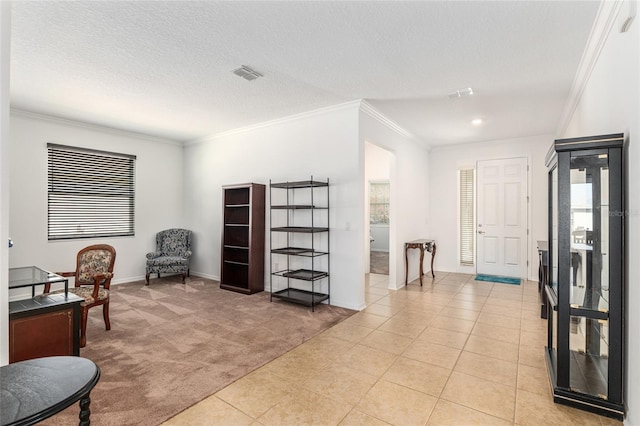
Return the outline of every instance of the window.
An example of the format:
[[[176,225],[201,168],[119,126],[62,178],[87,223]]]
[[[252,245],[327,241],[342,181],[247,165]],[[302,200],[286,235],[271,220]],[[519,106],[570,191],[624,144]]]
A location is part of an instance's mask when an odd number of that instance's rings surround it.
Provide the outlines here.
[[[122,236],[134,236],[135,162],[136,156],[106,152],[53,144],[48,144],[48,240]]]
[[[370,182],[370,224],[389,224],[389,182]]]
[[[473,265],[475,258],[475,198],[474,169],[461,169],[459,172],[459,230],[460,264],[465,265]]]

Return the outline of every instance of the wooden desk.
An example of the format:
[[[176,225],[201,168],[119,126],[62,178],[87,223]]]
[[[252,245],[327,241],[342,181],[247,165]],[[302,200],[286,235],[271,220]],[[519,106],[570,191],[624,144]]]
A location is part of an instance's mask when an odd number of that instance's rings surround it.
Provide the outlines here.
[[[433,266],[434,260],[436,253],[436,244],[435,240],[427,239],[420,239],[411,241],[405,243],[405,289],[408,283],[408,249],[420,249],[420,272],[419,276],[420,280],[420,285],[423,286],[423,274],[424,276],[423,268],[424,252],[425,250],[431,253],[431,269],[432,277],[435,278]]]
[[[49,272],[34,266],[9,268],[9,290],[31,287],[31,298],[9,302],[9,363],[49,356],[79,355],[80,329],[80,305],[84,299],[68,292],[68,278]],[[65,292],[57,294],[47,294],[35,295],[35,288],[53,283],[64,284]]]
[[[70,355],[79,356],[80,328],[80,304],[84,299],[71,293],[67,295],[61,293],[36,296],[28,299],[9,302],[9,362],[12,363],[40,357]]]
[[[95,363],[85,358],[62,356],[41,358],[19,362],[0,367],[0,425],[32,425],[40,422],[64,410],[80,400],[79,424],[83,426],[90,426],[90,392],[97,383],[100,377],[100,369]]]

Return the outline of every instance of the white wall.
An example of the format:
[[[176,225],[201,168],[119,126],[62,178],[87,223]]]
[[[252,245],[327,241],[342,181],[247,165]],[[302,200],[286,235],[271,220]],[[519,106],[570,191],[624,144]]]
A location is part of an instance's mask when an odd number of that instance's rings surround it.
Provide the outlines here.
[[[362,221],[364,205],[362,201],[362,175],[359,169],[358,118],[359,102],[355,102],[263,124],[216,137],[211,140],[190,144],[185,147],[185,194],[186,216],[188,224],[197,234],[199,240],[192,264],[192,272],[216,279],[220,277],[220,254],[222,198],[221,187],[225,185],[251,182],[267,184],[265,272],[265,289],[269,289],[270,270],[269,259],[269,182],[305,180],[311,177],[318,180],[330,179],[330,254],[331,304],[354,309],[362,309],[364,305],[364,262],[361,243],[364,231]]]
[[[371,116],[360,112],[360,102],[354,102],[221,135],[210,141],[191,144],[183,149],[180,144],[109,129],[16,111],[11,113],[10,156],[11,235],[16,244],[11,251],[9,267],[36,265],[55,271],[72,270],[76,251],[82,247],[99,241],[91,240],[48,242],[46,236],[47,142],[113,151],[136,155],[136,236],[98,240],[116,246],[117,256],[114,284],[142,279],[144,275],[144,254],[153,249],[155,233],[160,229],[183,226],[194,230],[192,273],[219,279],[220,240],[221,186],[225,184],[305,179],[312,175],[317,179],[329,178],[331,183],[331,292],[333,304],[355,309],[364,308],[364,252],[362,242],[365,236],[364,209],[364,139],[371,140],[392,151],[402,166],[400,171],[392,164],[391,179],[397,179],[397,188],[392,190],[392,202],[397,208],[391,213],[401,223],[392,242],[401,247],[404,241],[427,236],[428,177],[425,165],[428,161],[427,151]],[[391,274],[394,288],[405,280],[403,267]],[[417,254],[411,254],[410,279],[417,279]],[[392,248],[398,265],[403,265],[402,249]],[[265,285],[270,281],[267,267]]]
[[[629,32],[620,34],[616,24],[609,34],[585,86],[579,102],[562,137],[573,137],[624,132],[627,137],[627,179],[628,184],[626,205],[627,215],[626,243],[627,251],[627,296],[628,300],[627,325],[627,391],[626,400],[628,407],[626,425],[640,425],[640,365],[636,362],[640,347],[640,312],[637,308],[640,304],[640,261],[640,172],[640,24],[639,19],[637,15]],[[622,13],[626,13],[626,8],[622,7]],[[619,24],[621,16],[614,23]]]
[[[429,221],[430,194],[429,189],[429,151],[387,120],[367,104],[363,104],[360,120],[360,144],[362,148],[361,163],[364,163],[364,145],[368,142],[391,152],[390,171],[390,230],[389,253],[390,262],[389,269],[389,288],[396,289],[404,286],[405,277],[404,258],[404,243],[418,238],[433,238]],[[417,278],[419,273],[419,250],[409,250],[409,282]],[[438,271],[439,255],[437,255],[434,267]],[[366,200],[364,191],[360,202],[364,205]],[[361,245],[368,244],[368,235],[366,241],[362,240]],[[430,260],[427,253],[425,263]],[[362,181],[364,186],[364,173]]]
[[[437,257],[438,269],[451,272],[475,273],[475,267],[466,267],[459,264],[459,245],[457,239],[458,232],[457,171],[461,166],[475,166],[476,161],[485,160],[524,157],[528,158],[530,170],[528,175],[529,183],[528,193],[530,197],[529,208],[529,235],[528,254],[529,262],[528,273],[529,279],[537,280],[538,256],[536,240],[547,240],[547,175],[544,158],[554,139],[551,135],[542,136],[439,147],[432,149],[429,163],[431,204],[430,210],[432,237],[438,240]]]
[[[374,241],[370,245],[370,251],[389,252],[389,225],[385,224],[370,224],[370,234]]]
[[[6,242],[9,236],[9,129],[10,122],[9,113],[9,91],[11,18],[11,2],[3,1],[0,4],[0,366],[8,364],[8,314],[8,246]]]
[[[36,265],[51,271],[70,271],[74,269],[76,254],[79,249],[91,244],[106,243],[114,246],[117,253],[113,284],[143,279],[145,272],[145,254],[155,249],[155,233],[163,229],[183,226],[183,168],[181,144],[83,124],[37,116],[17,111],[11,113],[10,154],[10,234],[16,245],[10,250],[9,267]],[[125,237],[56,241],[47,241],[47,142],[136,155],[135,237]]]

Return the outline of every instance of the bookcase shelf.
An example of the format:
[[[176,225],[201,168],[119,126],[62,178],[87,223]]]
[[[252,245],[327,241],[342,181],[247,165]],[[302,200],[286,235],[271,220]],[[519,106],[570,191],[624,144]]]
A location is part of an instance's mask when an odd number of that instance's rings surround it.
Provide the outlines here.
[[[270,257],[271,273],[270,287],[271,299],[276,298],[289,302],[296,303],[311,307],[313,312],[317,304],[330,302],[329,245],[329,181],[315,181],[312,176],[308,181],[281,182],[277,183],[270,182],[270,198],[271,202],[270,231],[271,253]],[[279,266],[285,264],[284,269]]]

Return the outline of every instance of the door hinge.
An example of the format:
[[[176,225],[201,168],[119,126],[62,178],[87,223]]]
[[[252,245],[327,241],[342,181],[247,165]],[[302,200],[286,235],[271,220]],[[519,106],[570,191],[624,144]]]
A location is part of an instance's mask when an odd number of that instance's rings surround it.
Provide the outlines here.
[[[529,229],[527,229],[527,235],[529,235]]]
[[[527,198],[527,203],[529,203],[529,198],[530,198],[527,194],[526,200]]]
[[[527,266],[529,266],[529,260],[527,260]]]

